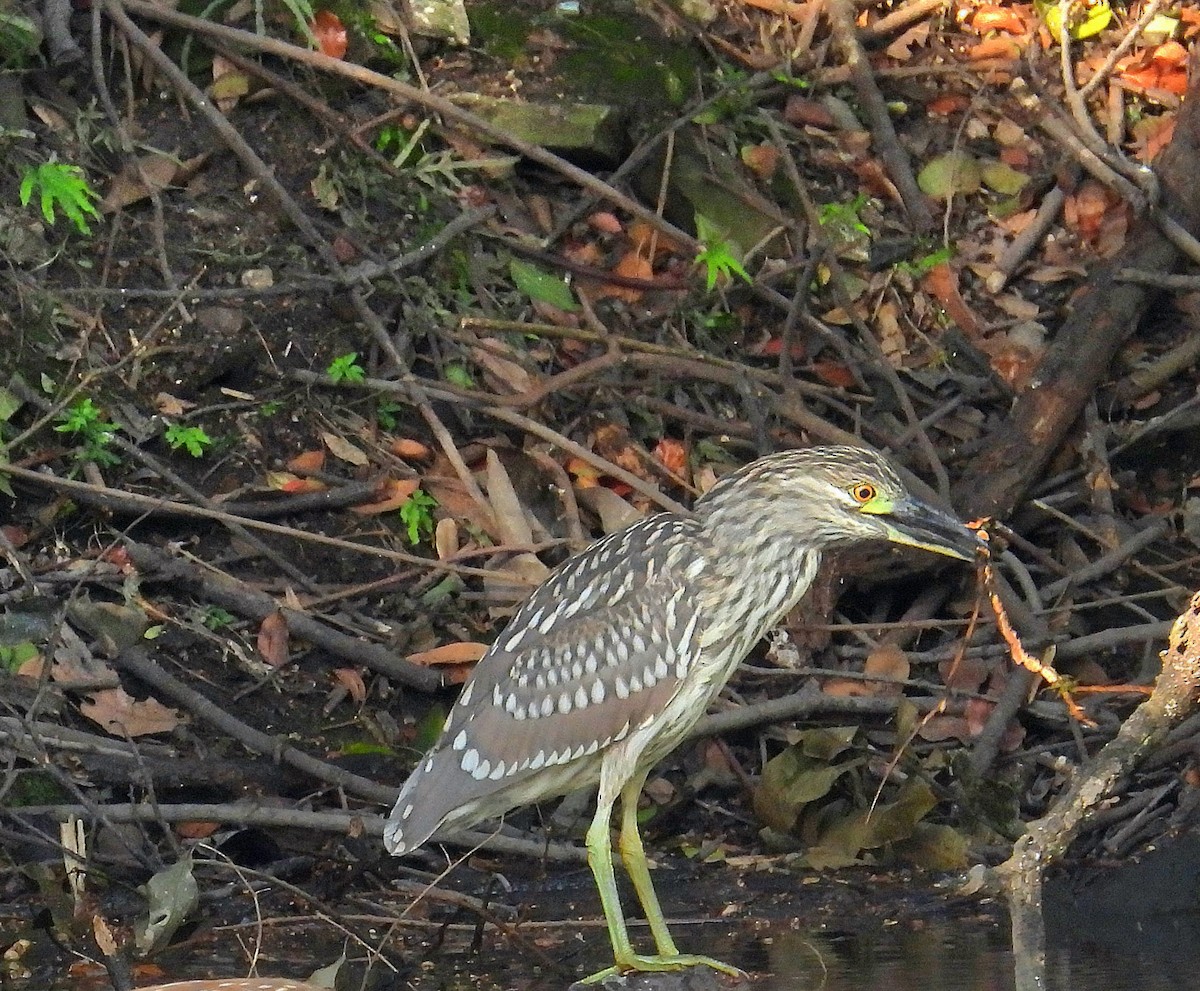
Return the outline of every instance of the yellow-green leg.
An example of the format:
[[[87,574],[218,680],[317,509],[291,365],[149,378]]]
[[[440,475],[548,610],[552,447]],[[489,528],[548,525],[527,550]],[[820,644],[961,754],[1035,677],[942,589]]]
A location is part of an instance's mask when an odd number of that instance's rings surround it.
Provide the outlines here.
[[[708,957],[679,953],[669,932],[652,883],[637,823],[637,803],[648,772],[640,771],[621,790],[622,814],[619,847],[622,859],[644,911],[658,951],[655,955],[641,955],[634,952],[620,903],[614,873],[609,830],[614,796],[606,790],[602,779],[596,814],[587,834],[588,857],[599,891],[614,954],[615,965],[584,979],[584,983],[595,982],[613,974],[634,971],[671,971],[693,966],[706,966],[734,976],[743,976],[739,969]]]

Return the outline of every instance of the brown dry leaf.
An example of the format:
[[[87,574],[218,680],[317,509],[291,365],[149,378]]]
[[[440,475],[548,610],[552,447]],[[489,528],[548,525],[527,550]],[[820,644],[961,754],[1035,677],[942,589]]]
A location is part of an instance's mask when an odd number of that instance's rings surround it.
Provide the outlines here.
[[[912,57],[912,48],[917,47],[925,47],[929,42],[930,30],[928,22],[924,22],[909,28],[891,42],[885,50],[888,57],[900,62],[908,62]]]
[[[432,457],[432,452],[428,446],[419,440],[408,438],[395,438],[389,445],[389,451],[396,456],[406,460],[425,461]]]
[[[415,479],[389,479],[376,490],[376,501],[351,507],[353,513],[364,516],[376,515],[400,509],[420,486],[420,481]]]
[[[185,184],[207,160],[208,152],[183,162],[164,154],[152,153],[127,162],[112,180],[106,194],[99,207],[101,213],[111,213],[138,202],[173,184]]]
[[[113,736],[125,738],[172,732],[184,721],[180,713],[151,698],[139,701],[131,697],[121,687],[92,693],[80,706],[80,714],[98,725]]]
[[[250,76],[219,55],[214,55],[212,63],[212,82],[208,88],[208,95],[223,113],[227,113],[234,109],[241,98],[250,93],[251,83]]]
[[[524,508],[507,471],[494,450],[489,448],[486,457],[486,487],[493,514],[500,530],[503,544],[507,546],[527,546],[533,543],[532,530],[525,516]]]
[[[534,385],[534,379],[530,372],[517,362],[499,355],[495,351],[500,350],[511,352],[509,347],[496,339],[489,338],[483,341],[481,346],[471,348],[471,355],[474,360],[484,371],[489,385],[497,392],[518,395],[530,392]]]
[[[969,339],[978,340],[982,335],[982,325],[959,292],[958,275],[948,263],[942,263],[933,267],[921,281],[921,287],[935,297],[950,318]]]
[[[896,645],[884,645],[875,649],[868,655],[864,667],[864,673],[869,676],[900,682],[907,680],[910,673],[910,666],[905,651]],[[877,682],[873,687],[875,694],[899,694],[902,690],[902,685]]]
[[[178,417],[190,410],[196,408],[196,403],[180,399],[166,392],[160,392],[155,395],[153,402],[158,413],[168,417]]]
[[[353,668],[342,667],[333,670],[333,675],[335,679],[349,694],[356,704],[362,705],[366,701],[367,693],[365,682],[360,671]]]
[[[653,451],[654,457],[667,468],[670,472],[679,477],[686,477],[688,467],[687,448],[683,443],[672,438],[662,438],[655,447]]]
[[[183,839],[200,840],[209,838],[220,828],[222,824],[210,821],[187,821],[177,823],[174,828],[176,835]]]
[[[286,464],[288,471],[300,474],[316,473],[324,469],[326,453],[318,449],[300,453],[288,460]]]
[[[431,667],[464,664],[473,664],[481,658],[488,648],[487,644],[466,641],[445,644],[428,650],[408,654],[406,658],[410,663],[424,667]]]
[[[614,213],[603,211],[598,211],[591,214],[587,219],[588,225],[598,232],[615,235],[623,232],[623,225]]]
[[[888,363],[894,368],[901,369],[904,365],[904,359],[907,352],[907,341],[899,320],[899,309],[893,301],[887,301],[880,305],[875,315],[875,326],[881,349]]]
[[[1131,133],[1136,151],[1136,160],[1149,165],[1171,141],[1174,134],[1177,119],[1175,115],[1161,115],[1150,117],[1144,117],[1134,122],[1131,127]]]
[[[744,164],[762,181],[769,181],[776,171],[779,161],[779,151],[773,144],[767,143],[745,146],[741,150],[741,158]]]
[[[271,666],[278,669],[289,662],[287,621],[282,612],[278,610],[264,617],[258,632],[256,645],[259,655]]]
[[[459,529],[457,521],[449,516],[436,521],[434,537],[434,546],[439,560],[444,561],[453,557],[460,551]]]
[[[333,455],[340,460],[357,467],[366,466],[369,462],[367,455],[357,447],[341,436],[330,432],[321,432],[322,441]]]
[[[327,488],[326,484],[315,478],[300,478],[290,473],[282,472],[268,472],[265,480],[268,488],[292,494],[299,494],[323,491]]]
[[[442,474],[432,471],[423,477],[422,486],[425,491],[437,500],[439,509],[437,514],[464,520],[471,527],[477,528],[495,540],[499,540],[499,532],[489,506],[482,506],[467,492],[460,479],[449,473]]]
[[[606,424],[596,429],[592,436],[592,448],[602,457],[635,475],[642,478],[648,478],[641,456],[635,446],[631,443],[627,430],[619,424]]]
[[[448,684],[463,684],[469,677],[479,659],[487,651],[487,645],[469,642],[460,642],[409,655],[407,659],[413,663],[428,667],[440,667],[443,681]]]
[[[625,253],[612,268],[612,273],[620,277],[652,281],[654,273],[651,262],[638,251],[634,249]],[[593,299],[617,299],[629,303],[636,303],[643,297],[644,290],[631,286],[625,286],[610,282],[593,284],[590,288]]]

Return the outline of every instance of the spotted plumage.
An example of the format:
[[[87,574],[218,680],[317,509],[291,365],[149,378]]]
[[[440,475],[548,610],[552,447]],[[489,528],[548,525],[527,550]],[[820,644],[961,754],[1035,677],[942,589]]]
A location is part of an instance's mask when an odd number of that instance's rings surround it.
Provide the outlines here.
[[[517,807],[599,782],[598,810],[587,840],[619,969],[656,969],[707,960],[680,957],[666,931],[644,865],[634,821],[628,814],[622,827],[622,850],[651,925],[659,955],[648,959],[632,953],[617,901],[606,831],[617,794],[634,803],[647,770],[681,741],[750,649],[809,590],[826,549],[871,541],[907,544],[955,557],[969,558],[978,540],[956,520],[911,498],[887,462],[869,450],[843,447],[794,451],[762,458],[722,479],[697,502],[692,516],[659,514],[604,538],[557,569],[525,602],[479,663],[448,716],[438,742],[405,783],[384,831],[385,845],[396,855],[413,850],[440,830],[468,827]]]

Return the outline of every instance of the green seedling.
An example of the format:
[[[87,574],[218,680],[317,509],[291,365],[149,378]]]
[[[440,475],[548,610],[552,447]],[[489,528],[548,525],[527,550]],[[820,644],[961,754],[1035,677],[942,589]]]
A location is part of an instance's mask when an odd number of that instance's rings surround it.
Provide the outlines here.
[[[184,449],[194,457],[198,458],[202,457],[214,442],[201,427],[172,424],[166,427],[164,436],[172,450]]]
[[[365,380],[366,374],[365,370],[358,362],[358,355],[355,351],[341,355],[334,359],[327,368],[327,373],[333,382],[361,383]]]
[[[93,462],[102,465],[120,464],[120,458],[107,448],[120,428],[118,424],[103,420],[101,412],[94,404],[90,398],[84,397],[57,415],[60,423],[53,429],[57,432],[74,435],[80,446],[75,455],[76,460]]]
[[[90,235],[91,231],[87,222],[88,218],[99,219],[99,214],[93,202],[100,199],[99,194],[91,188],[81,168],[75,165],[57,162],[48,162],[41,165],[29,167],[23,174],[19,191],[20,202],[23,207],[28,205],[35,191],[39,193],[41,211],[46,221],[51,225],[55,223],[59,212],[73,222],[81,234]]]
[[[399,508],[400,518],[406,527],[410,543],[414,545],[419,544],[422,538],[432,537],[434,530],[434,521],[432,511],[438,504],[437,499],[418,488]]]

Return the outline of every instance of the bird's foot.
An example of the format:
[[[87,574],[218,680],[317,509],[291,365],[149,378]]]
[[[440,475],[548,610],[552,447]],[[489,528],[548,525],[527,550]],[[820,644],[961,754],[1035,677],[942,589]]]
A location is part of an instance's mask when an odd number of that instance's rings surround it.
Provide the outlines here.
[[[694,967],[706,967],[736,978],[746,978],[746,974],[738,968],[706,956],[689,954],[655,955],[632,954],[629,956],[618,960],[615,965],[582,979],[578,984],[594,984],[602,982],[610,977],[629,974],[677,971]]]

